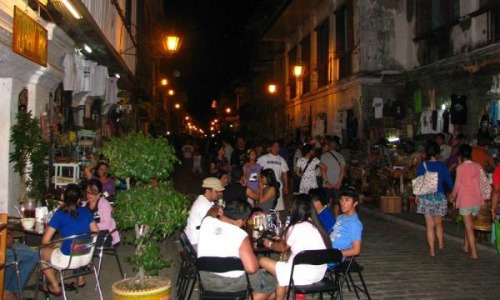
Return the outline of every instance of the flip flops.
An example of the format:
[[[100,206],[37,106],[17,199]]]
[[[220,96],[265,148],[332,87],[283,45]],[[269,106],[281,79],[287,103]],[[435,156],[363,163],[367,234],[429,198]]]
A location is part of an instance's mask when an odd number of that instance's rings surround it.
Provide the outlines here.
[[[50,289],[49,286],[45,285],[47,286],[42,286],[41,289],[44,293],[53,295],[54,296],[58,297],[62,295],[62,290],[59,290],[59,292],[55,292]]]

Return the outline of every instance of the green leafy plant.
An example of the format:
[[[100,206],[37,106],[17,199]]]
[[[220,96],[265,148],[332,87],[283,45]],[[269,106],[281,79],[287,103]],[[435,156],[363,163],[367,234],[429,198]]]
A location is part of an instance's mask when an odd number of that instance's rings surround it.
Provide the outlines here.
[[[163,259],[156,242],[173,233],[185,224],[188,212],[189,202],[183,194],[175,190],[171,183],[167,181],[175,166],[179,161],[175,155],[175,149],[164,139],[155,139],[149,136],[135,133],[121,138],[113,138],[103,146],[101,152],[110,162],[109,173],[121,178],[133,177],[140,182],[133,188],[118,193],[115,202],[116,209],[114,215],[119,227],[125,229],[135,229],[135,236],[131,239],[136,248],[134,256],[128,259],[138,273],[136,277],[131,281],[131,288],[145,287],[145,274],[156,275],[162,269],[169,266],[168,262]]]
[[[14,171],[20,175],[20,199],[23,201],[28,190],[28,196],[38,199],[42,199],[46,189],[46,181],[48,172],[47,167],[44,161],[49,149],[49,144],[43,138],[41,129],[38,118],[32,116],[31,111],[27,112],[21,111],[16,115],[17,124],[13,125],[11,129],[11,137],[10,141],[13,146],[13,151],[10,153],[9,160],[14,166]]]

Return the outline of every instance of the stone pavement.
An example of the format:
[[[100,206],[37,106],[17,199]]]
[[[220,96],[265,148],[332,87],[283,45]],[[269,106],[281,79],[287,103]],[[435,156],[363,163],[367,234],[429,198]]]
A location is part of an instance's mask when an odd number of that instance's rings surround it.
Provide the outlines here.
[[[500,299],[500,257],[491,245],[483,244],[478,246],[479,259],[475,262],[456,249],[461,245],[463,230],[450,222],[445,223],[445,250],[433,258],[427,256],[427,246],[422,216],[411,213],[393,215],[383,214],[369,205],[360,205],[359,210],[360,218],[364,225],[362,255],[356,260],[365,268],[363,275],[372,299]],[[200,175],[193,176],[183,168],[179,168],[174,175],[173,180],[178,189],[187,194],[198,194],[202,179],[206,176]],[[164,242],[162,254],[166,257],[172,259],[172,267],[164,270],[161,274],[171,279],[175,285],[179,265],[178,246],[175,235]],[[104,299],[112,299],[111,285],[121,277],[112,257],[107,257],[104,261],[101,278]],[[98,299],[94,287],[94,280],[87,275],[87,286],[80,290],[79,294],[72,292],[68,293],[68,299]],[[133,273],[125,258],[134,252],[130,245],[120,245],[119,250],[125,272],[129,278]],[[345,299],[356,299],[355,294],[345,289]],[[287,196],[286,202],[291,203],[291,195]],[[196,293],[191,299],[198,299]],[[173,299],[176,299],[174,287]],[[363,300],[367,298],[361,294]]]

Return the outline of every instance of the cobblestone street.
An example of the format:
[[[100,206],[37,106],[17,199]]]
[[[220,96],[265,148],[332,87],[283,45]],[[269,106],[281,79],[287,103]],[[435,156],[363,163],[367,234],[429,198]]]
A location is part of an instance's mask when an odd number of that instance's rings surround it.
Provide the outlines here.
[[[458,250],[461,240],[456,225],[449,223],[445,227],[445,250],[434,258],[428,257],[424,226],[408,219],[418,220],[420,216],[389,215],[380,213],[377,209],[361,206],[359,210],[360,218],[364,225],[362,255],[356,260],[365,268],[363,275],[372,299],[497,299],[500,292],[500,257],[490,245],[481,244],[478,250],[480,259],[474,262]],[[174,182],[182,192],[191,194],[198,193],[201,180],[205,177],[200,175],[193,176],[181,168],[174,174]],[[101,283],[105,299],[112,299],[111,284],[119,279],[119,273],[114,260],[108,256],[104,262]],[[170,237],[163,245],[163,255],[173,260],[172,266],[161,273],[175,282],[179,266],[178,248],[175,237]],[[87,279],[88,285],[77,294],[68,292],[68,299],[97,299],[93,279],[89,275]],[[125,258],[134,251],[130,245],[120,245],[119,250],[127,278],[133,273]],[[345,288],[345,299],[356,299],[356,295]],[[173,299],[176,299],[174,287]],[[289,194],[287,202],[292,198]],[[361,294],[362,300],[367,298]],[[192,299],[197,297],[196,292]]]

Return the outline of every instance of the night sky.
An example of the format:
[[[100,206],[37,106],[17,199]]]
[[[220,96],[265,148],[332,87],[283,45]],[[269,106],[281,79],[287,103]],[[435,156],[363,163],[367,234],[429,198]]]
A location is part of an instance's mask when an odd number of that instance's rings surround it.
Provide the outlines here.
[[[206,125],[213,112],[210,108],[211,100],[218,99],[224,89],[229,87],[235,78],[241,78],[248,73],[249,65],[249,52],[252,45],[252,34],[248,29],[247,23],[257,14],[258,7],[264,0],[245,1],[241,0],[165,0],[165,12],[167,16],[167,24],[174,27],[183,37],[180,52],[166,62],[164,68],[164,72],[175,81],[176,89],[188,94],[188,110],[202,125]]]

